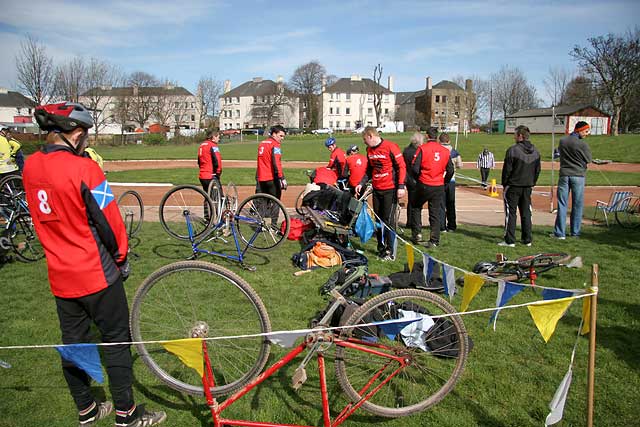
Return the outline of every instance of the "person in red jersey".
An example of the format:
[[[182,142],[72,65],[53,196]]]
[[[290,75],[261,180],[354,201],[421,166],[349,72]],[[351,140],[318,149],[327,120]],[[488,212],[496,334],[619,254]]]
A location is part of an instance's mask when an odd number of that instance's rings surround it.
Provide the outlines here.
[[[280,199],[282,190],[287,190],[287,182],[283,172],[281,161],[281,144],[286,134],[285,128],[280,125],[275,125],[270,130],[270,137],[260,143],[258,147],[257,164],[257,170],[256,174],[257,182],[256,192],[270,194]]]
[[[381,138],[375,127],[367,126],[362,133],[363,140],[367,147],[367,168],[364,176],[356,188],[356,194],[359,194],[363,186],[371,179],[373,188],[373,206],[374,212],[387,226],[377,230],[377,244],[378,255],[381,260],[389,261],[394,259],[392,252],[394,236],[390,229],[395,229],[396,225],[394,212],[399,199],[405,196],[405,188],[406,168],[402,153],[396,143]]]
[[[93,125],[92,115],[80,104],[64,102],[37,107],[34,114],[40,129],[47,131],[46,144],[41,151],[30,156],[26,162],[23,178],[26,195],[36,231],[45,251],[50,287],[55,298],[63,344],[87,343],[92,341],[91,324],[95,324],[105,343],[130,342],[129,311],[123,283],[129,274],[127,233],[113,193],[99,165],[91,159],[82,155],[87,145],[88,131]],[[165,421],[165,412],[149,412],[135,405],[132,390],[132,359],[129,344],[104,346],[102,352],[116,411],[116,426],[150,426]],[[63,374],[79,412],[80,427],[92,425],[112,412],[114,404],[110,402],[97,402],[91,390],[89,377],[86,372],[63,358],[62,363]]]
[[[438,246],[440,235],[440,209],[444,193],[444,184],[450,182],[454,172],[449,150],[441,145],[436,139],[438,133],[437,128],[432,127],[427,130],[428,141],[417,148],[412,165],[412,172],[416,181],[414,200],[412,207],[411,222],[412,235],[415,243],[416,237],[421,232],[422,224],[422,207],[426,201],[428,204],[430,231],[430,239],[423,245],[428,248]]]
[[[367,162],[367,157],[359,153],[359,149],[357,145],[352,145],[346,152],[347,157],[346,160],[346,171],[345,173],[348,177],[348,183],[350,192],[355,196],[355,188],[366,174]]]
[[[333,169],[336,173],[339,180],[345,177],[346,158],[345,153],[341,148],[337,147],[335,138],[329,137],[325,142],[325,146],[329,150],[331,154],[329,162],[326,168]]]
[[[215,131],[208,131],[206,135],[206,140],[200,144],[198,152],[199,180],[206,193],[212,180],[216,180],[220,189],[222,189],[220,181],[222,173],[222,159],[218,145],[220,138],[219,132]]]

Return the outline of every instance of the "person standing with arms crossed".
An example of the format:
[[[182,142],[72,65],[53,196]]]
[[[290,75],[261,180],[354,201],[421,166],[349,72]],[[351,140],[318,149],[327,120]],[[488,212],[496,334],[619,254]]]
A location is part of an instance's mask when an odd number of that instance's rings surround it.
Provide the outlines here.
[[[41,151],[30,156],[26,162],[23,179],[26,193],[35,229],[45,251],[50,285],[55,300],[64,344],[88,343],[92,340],[91,324],[96,324],[104,343],[130,342],[128,304],[123,283],[129,274],[127,233],[114,196],[102,171],[96,162],[82,156],[87,143],[88,131],[93,125],[92,115],[80,104],[63,102],[37,107],[34,115],[41,129],[47,131],[46,144]],[[116,409],[115,427],[147,427],[161,423],[167,418],[164,412],[148,412],[134,404],[132,385],[132,358],[129,344],[105,346],[102,350],[111,393]],[[91,426],[111,413],[114,406],[110,401],[98,403],[91,390],[90,379],[86,372],[63,358],[62,371],[77,408],[80,426]]]
[[[373,189],[373,209],[378,218],[383,221],[386,225],[377,230],[377,249],[379,258],[384,261],[394,260],[392,252],[393,245],[391,228],[395,230],[395,209],[398,202],[405,194],[406,165],[399,147],[393,142],[382,139],[376,129],[371,126],[367,126],[362,133],[362,137],[367,149],[367,167],[365,175],[356,187],[356,195],[360,194],[362,188],[371,178]]]
[[[410,167],[417,150],[424,142],[424,135],[419,132],[415,132],[410,139],[410,143],[403,151],[403,157],[406,165]],[[407,193],[408,197],[407,212],[407,228],[411,227],[412,222],[411,217],[413,208],[415,207],[416,181],[412,173],[407,173],[406,180]],[[412,234],[411,241],[417,244],[422,242],[422,234],[420,232],[416,234]]]
[[[527,246],[531,246],[532,240],[532,220],[531,195],[532,189],[537,183],[541,168],[540,154],[534,145],[529,141],[530,135],[529,127],[519,126],[515,129],[514,136],[516,143],[506,151],[502,172],[502,180],[505,215],[505,231],[504,240],[497,245],[502,246],[515,247],[515,234],[517,215],[517,210],[520,210],[521,228],[521,242]]]
[[[412,210],[411,216],[412,222],[411,227],[413,236],[420,233],[422,226],[422,207],[426,201],[428,205],[430,230],[430,239],[422,245],[427,248],[438,247],[440,235],[440,210],[444,193],[444,186],[451,180],[454,170],[449,151],[436,140],[437,134],[437,128],[431,127],[427,132],[429,138],[427,142],[419,147],[412,162],[412,172],[416,181],[415,205]]]
[[[566,239],[566,218],[568,207],[569,191],[572,196],[572,205],[570,217],[570,235],[576,238],[580,236],[584,197],[585,178],[588,164],[592,162],[592,156],[589,145],[584,141],[590,133],[590,125],[582,120],[575,124],[573,133],[561,139],[559,146],[560,162],[560,171],[557,189],[558,208],[555,223],[554,232],[549,236],[562,240]]]

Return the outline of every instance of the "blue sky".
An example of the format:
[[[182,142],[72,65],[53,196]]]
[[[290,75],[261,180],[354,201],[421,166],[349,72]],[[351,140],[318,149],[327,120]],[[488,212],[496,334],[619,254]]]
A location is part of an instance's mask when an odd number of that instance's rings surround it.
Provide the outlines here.
[[[200,76],[210,75],[219,80],[230,79],[234,87],[256,76],[274,80],[279,74],[288,79],[297,66],[312,60],[321,62],[330,74],[345,77],[355,74],[371,78],[375,64],[382,63],[384,79],[390,74],[394,76],[396,91],[423,90],[426,76],[432,76],[434,83],[457,75],[487,77],[505,64],[519,67],[536,87],[541,98],[546,98],[543,81],[550,67],[577,68],[568,53],[575,44],[587,45],[587,38],[612,32],[621,33],[640,23],[640,1],[549,1],[378,1],[356,0],[306,2],[302,1],[133,0],[76,1],[68,0],[31,0],[27,2],[0,0],[0,53],[5,60],[0,70],[0,86],[16,88],[15,54],[24,35],[30,33],[44,43],[55,61],[64,61],[76,55],[106,59],[127,72],[141,70],[163,78],[168,78],[193,91]]]

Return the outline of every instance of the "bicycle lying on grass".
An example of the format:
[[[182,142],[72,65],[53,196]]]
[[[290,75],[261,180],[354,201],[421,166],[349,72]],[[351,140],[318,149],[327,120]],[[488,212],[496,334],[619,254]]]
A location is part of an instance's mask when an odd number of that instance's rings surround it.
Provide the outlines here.
[[[528,280],[532,286],[536,286],[536,280],[540,274],[557,267],[579,268],[583,266],[581,257],[576,257],[572,259],[570,254],[562,253],[540,253],[540,254],[525,256],[512,260],[508,260],[498,253],[498,260],[494,261],[482,261],[477,263],[473,268],[473,273],[483,274],[491,278],[506,281],[519,281]]]
[[[469,349],[469,341],[463,321],[452,306],[441,298],[427,291],[412,289],[393,290],[371,298],[345,319],[343,329],[326,330],[337,310],[349,304],[343,295],[352,287],[352,281],[330,291],[333,301],[314,329],[307,333],[302,342],[261,374],[270,353],[269,340],[275,341],[278,336],[265,337],[271,330],[269,316],[259,296],[243,279],[226,269],[214,264],[195,261],[182,261],[162,267],[145,279],[136,292],[131,309],[131,331],[137,350],[146,366],[161,380],[173,389],[195,395],[205,395],[215,426],[227,425],[244,426],[276,426],[280,424],[225,419],[222,415],[223,411],[305,351],[307,353],[293,374],[292,381],[294,389],[300,388],[307,379],[306,366],[313,357],[317,358],[324,426],[336,426],[342,423],[359,408],[383,417],[399,417],[418,413],[438,403],[452,390],[463,372]],[[196,371],[183,365],[176,356],[168,352],[156,340],[173,340],[185,338],[201,338],[206,372],[201,379]],[[332,420],[327,389],[325,360],[333,356],[338,382],[350,401]],[[431,346],[433,320],[447,320],[447,329],[438,333],[448,335],[452,344],[446,348]],[[416,319],[420,321],[398,326],[387,323],[372,326],[372,322]],[[225,400],[218,402],[217,398],[229,395]]]
[[[245,264],[244,257],[249,248],[258,251],[269,251],[282,244],[288,235],[290,227],[290,218],[283,204],[273,196],[261,193],[255,194],[242,201],[235,210],[230,209],[237,204],[237,191],[233,200],[234,189],[228,186],[226,195],[214,200],[200,188],[192,185],[181,185],[173,188],[163,196],[159,208],[159,217],[162,226],[170,235],[178,239],[191,241],[193,260],[201,253],[223,257],[240,263],[243,268],[254,271],[256,267]],[[201,244],[217,240],[227,243],[225,238],[232,236],[237,254],[233,255],[202,248]]]

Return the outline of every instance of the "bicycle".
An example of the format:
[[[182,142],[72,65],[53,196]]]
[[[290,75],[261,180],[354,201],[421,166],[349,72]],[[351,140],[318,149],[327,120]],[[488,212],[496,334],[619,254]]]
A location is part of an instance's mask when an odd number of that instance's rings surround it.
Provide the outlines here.
[[[640,197],[631,195],[627,197],[620,202],[624,209],[615,211],[616,222],[623,228],[634,229],[640,227]]]
[[[20,260],[24,262],[34,262],[44,257],[44,251],[35,231],[26,200],[21,175],[10,175],[0,180],[0,217],[5,223],[4,228],[8,237],[10,247]]]
[[[117,201],[118,206],[129,238],[134,237],[140,230],[142,226],[144,217],[144,205],[141,197],[139,193],[133,190],[127,190],[121,194]]]
[[[205,395],[215,426],[234,425],[276,426],[280,424],[231,420],[222,417],[223,411],[305,351],[307,353],[293,374],[292,381],[294,389],[300,388],[307,380],[306,367],[313,356],[317,357],[324,426],[338,426],[359,408],[383,417],[398,417],[418,413],[438,403],[453,389],[463,372],[469,349],[469,341],[463,321],[448,302],[428,291],[412,289],[392,290],[372,298],[359,307],[342,323],[345,327],[339,330],[326,330],[337,310],[349,304],[343,294],[352,286],[351,282],[331,291],[332,303],[313,330],[307,333],[302,342],[263,372],[270,352],[269,341],[265,335],[271,332],[269,316],[260,298],[248,283],[230,271],[214,264],[195,261],[182,261],[161,268],[145,279],[136,292],[131,309],[131,332],[137,350],[143,362],[158,378],[172,389],[194,395]],[[202,377],[166,350],[156,341],[201,337],[205,371]],[[336,373],[340,387],[351,401],[331,420],[326,382],[325,356],[335,357]],[[446,348],[431,350],[430,344],[436,340],[428,326],[443,319],[436,316],[446,316],[447,326],[444,332],[452,344]],[[377,321],[406,319],[417,315],[423,323],[413,328],[413,334],[404,328],[370,324]]]
[[[502,254],[498,254],[498,259],[492,262],[482,261],[477,263],[473,268],[474,273],[486,275],[490,278],[506,281],[517,281],[528,280],[532,286],[535,286],[538,275],[554,268],[559,267],[578,268],[582,267],[582,261],[581,257],[576,257],[572,259],[570,254],[565,253],[542,253],[534,255],[524,256],[511,261],[505,258]]]
[[[238,262],[245,269],[255,271],[255,267],[244,264],[244,257],[249,248],[258,251],[269,251],[282,244],[288,235],[290,227],[290,218],[283,204],[273,196],[261,193],[254,194],[241,202],[235,212],[229,209],[233,204],[226,195],[220,205],[213,201],[201,188],[191,185],[181,185],[173,188],[164,195],[160,203],[159,214],[161,225],[172,236],[178,239],[190,241],[192,248],[191,260],[201,253],[218,256]],[[232,236],[237,254],[232,255],[199,247],[204,243],[219,239],[226,243],[225,237]],[[218,215],[218,205],[226,207]]]

